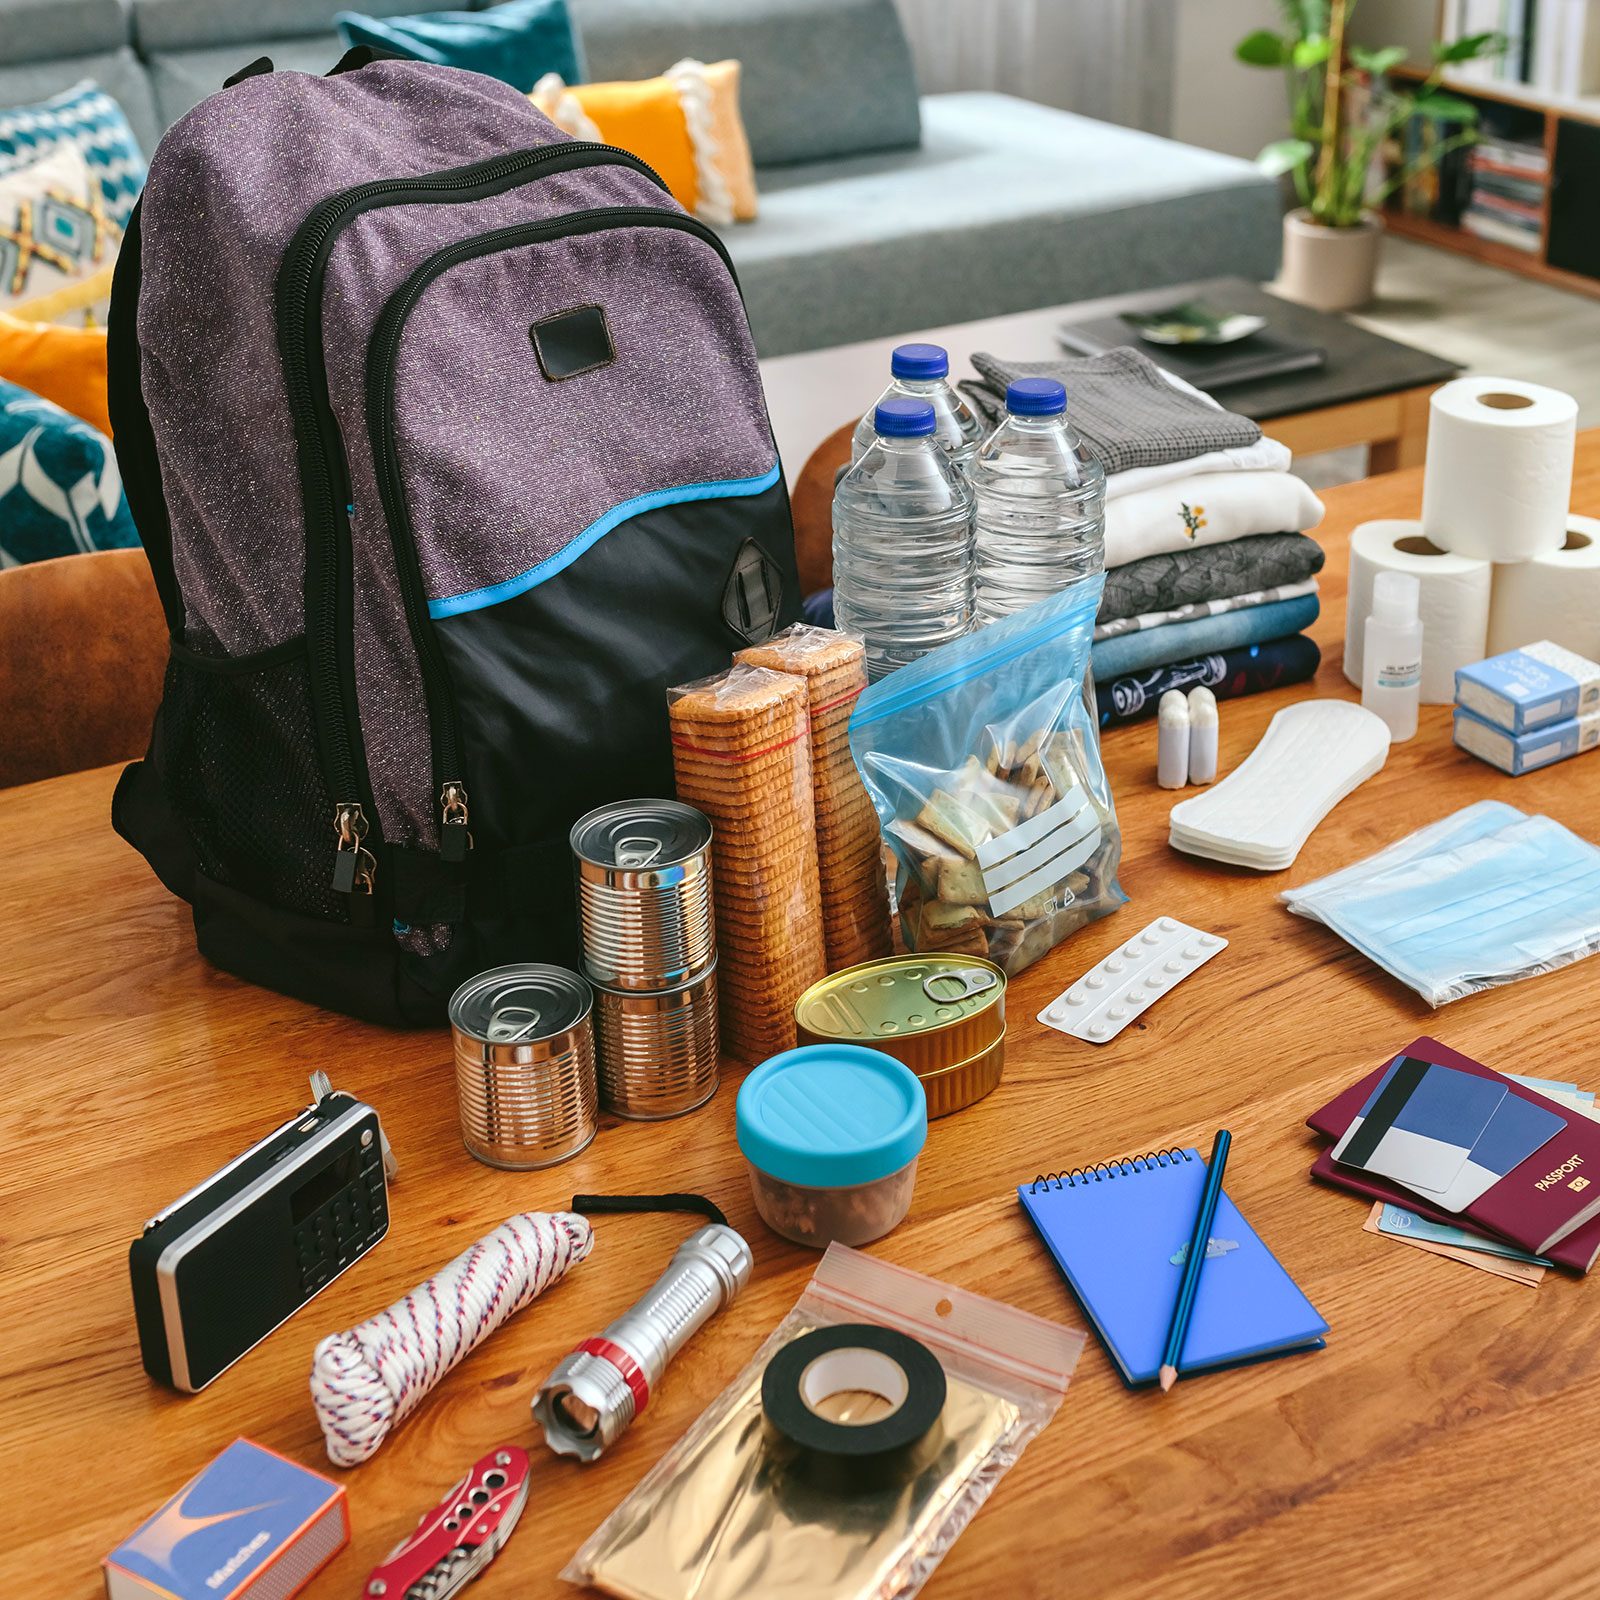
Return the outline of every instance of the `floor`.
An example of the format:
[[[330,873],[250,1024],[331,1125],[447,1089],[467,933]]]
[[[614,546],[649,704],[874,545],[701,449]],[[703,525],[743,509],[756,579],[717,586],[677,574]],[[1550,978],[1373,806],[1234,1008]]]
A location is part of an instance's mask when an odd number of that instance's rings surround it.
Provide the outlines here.
[[[1476,373],[1514,377],[1564,390],[1579,400],[1579,427],[1600,426],[1600,366],[1592,354],[1600,344],[1600,300],[1572,293],[1414,241],[1391,237],[1384,241],[1377,302],[1353,319],[1374,331],[1454,359]],[[1319,489],[1365,476],[1364,449],[1334,452],[1297,463],[1297,470]]]

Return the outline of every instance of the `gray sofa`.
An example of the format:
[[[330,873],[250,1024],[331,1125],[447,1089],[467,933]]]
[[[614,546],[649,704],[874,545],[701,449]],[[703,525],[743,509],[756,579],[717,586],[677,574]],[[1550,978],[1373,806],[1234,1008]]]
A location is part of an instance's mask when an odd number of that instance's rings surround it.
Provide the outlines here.
[[[969,93],[920,97],[892,0],[570,0],[593,80],[651,76],[685,55],[742,60],[744,112],[758,169],[761,218],[726,230],[762,355],[774,355],[1110,293],[1227,274],[1264,280],[1277,269],[1280,209],[1276,186],[1242,161],[1001,95]],[[92,76],[121,102],[148,154],[164,128],[244,63],[266,53],[279,68],[324,72],[341,52],[330,22],[335,0],[0,0],[0,108],[33,101]],[[355,9],[391,15],[439,7],[449,0],[344,0]]]

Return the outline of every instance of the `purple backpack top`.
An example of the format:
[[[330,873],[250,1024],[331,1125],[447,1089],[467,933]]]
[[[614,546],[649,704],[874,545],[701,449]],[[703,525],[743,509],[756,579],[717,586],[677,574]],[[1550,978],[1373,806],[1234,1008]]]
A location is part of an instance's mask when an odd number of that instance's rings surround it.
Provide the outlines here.
[[[508,85],[456,69],[380,59],[323,78],[259,70],[183,116],[161,141],[117,267],[110,324],[110,392],[118,460],[172,634],[171,659],[149,753],[118,784],[113,822],[193,910],[199,949],[220,967],[284,992],[379,1022],[435,1022],[462,978],[497,961],[575,957],[570,823],[604,801],[672,792],[665,688],[726,667],[729,652],[795,619],[799,600],[789,508],[739,290],[717,235],[683,212],[644,163],[617,148],[567,138]]]

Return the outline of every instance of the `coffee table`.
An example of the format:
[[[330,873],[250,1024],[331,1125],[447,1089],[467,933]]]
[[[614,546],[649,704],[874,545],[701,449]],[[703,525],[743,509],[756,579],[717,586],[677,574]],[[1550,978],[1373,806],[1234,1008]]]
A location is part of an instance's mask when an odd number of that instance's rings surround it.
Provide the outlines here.
[[[858,416],[888,382],[889,356],[895,345],[914,340],[940,343],[950,351],[953,379],[973,376],[969,355],[982,349],[1006,358],[1040,359],[1061,351],[1055,332],[1063,323],[1130,310],[1148,310],[1200,298],[1224,309],[1266,315],[1278,333],[1323,347],[1328,360],[1319,368],[1234,386],[1219,391],[1223,404],[1263,424],[1298,457],[1365,443],[1371,475],[1421,464],[1425,450],[1429,394],[1461,370],[1457,363],[1365,330],[1343,317],[1296,305],[1242,279],[1223,278],[1059,306],[768,360],[761,363],[775,434],[793,493],[802,585],[808,592],[828,582],[829,511],[834,472],[849,456],[849,435]],[[1139,346],[1158,359],[1159,348]]]

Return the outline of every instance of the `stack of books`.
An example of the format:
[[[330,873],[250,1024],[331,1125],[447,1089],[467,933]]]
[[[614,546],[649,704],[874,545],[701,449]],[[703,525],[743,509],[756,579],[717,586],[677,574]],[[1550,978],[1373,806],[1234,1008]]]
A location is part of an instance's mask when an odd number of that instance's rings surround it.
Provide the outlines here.
[[[1451,70],[1452,79],[1524,85],[1555,97],[1577,98],[1600,94],[1600,0],[1444,0],[1441,35],[1444,41],[1494,31],[1506,37],[1509,47],[1501,54],[1472,61]]]
[[[1410,120],[1404,129],[1403,142],[1396,140],[1386,154],[1391,167],[1407,172],[1400,193],[1400,202],[1405,212],[1449,226],[1459,226],[1471,197],[1473,179],[1469,152],[1473,147],[1461,145],[1445,149],[1431,160],[1424,159],[1461,133],[1461,123],[1421,115]]]
[[[1538,253],[1549,172],[1548,156],[1541,145],[1487,137],[1472,147],[1466,164],[1471,188],[1459,224],[1474,235],[1530,253]]]

